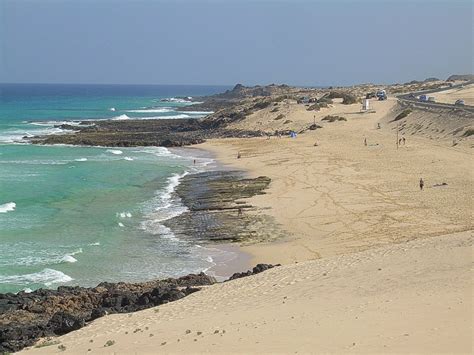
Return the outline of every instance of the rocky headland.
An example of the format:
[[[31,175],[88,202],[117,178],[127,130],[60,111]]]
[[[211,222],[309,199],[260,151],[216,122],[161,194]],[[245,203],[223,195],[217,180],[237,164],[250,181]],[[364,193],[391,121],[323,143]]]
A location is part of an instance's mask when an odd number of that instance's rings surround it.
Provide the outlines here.
[[[212,111],[213,113],[199,119],[136,119],[83,121],[78,125],[64,124],[56,126],[69,131],[65,134],[29,137],[24,138],[35,144],[61,144],[126,147],[137,146],[152,146],[179,147],[202,143],[207,139],[218,138],[230,138],[253,137],[286,134],[292,131],[291,127],[281,127],[270,131],[256,128],[252,129],[236,129],[235,124],[243,121],[249,116],[261,111],[277,112],[282,104],[288,104],[295,102],[305,105],[309,111],[318,111],[331,105],[333,99],[342,99],[342,103],[349,105],[360,101],[369,93],[374,93],[380,86],[373,84],[364,84],[348,87],[311,88],[293,87],[286,85],[274,85],[246,87],[238,83],[234,88],[223,93],[202,97],[182,98],[196,102],[195,104],[182,107],[178,111]],[[393,94],[431,89],[447,86],[447,81],[429,81],[414,82],[384,86],[388,94]],[[308,126],[298,130],[300,134],[311,127]]]

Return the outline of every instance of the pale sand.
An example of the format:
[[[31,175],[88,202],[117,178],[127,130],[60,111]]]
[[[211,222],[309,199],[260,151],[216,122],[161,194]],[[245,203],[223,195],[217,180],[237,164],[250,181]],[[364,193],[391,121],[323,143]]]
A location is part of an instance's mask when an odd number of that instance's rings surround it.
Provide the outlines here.
[[[316,114],[318,120],[326,114],[339,114],[348,118],[348,122],[325,123],[323,129],[308,132],[295,138],[213,140],[202,147],[213,151],[220,160],[236,168],[247,169],[252,176],[266,175],[272,178],[268,194],[251,198],[251,204],[264,208],[260,213],[271,214],[289,236],[275,243],[243,246],[243,250],[252,254],[255,261],[287,264],[255,276],[209,287],[180,301],[130,315],[114,315],[99,319],[87,327],[59,338],[68,353],[104,352],[111,353],[236,352],[240,353],[349,352],[373,353],[388,352],[472,352],[472,193],[472,155],[467,148],[451,148],[443,142],[407,136],[407,145],[396,149],[394,133],[384,124],[381,130],[376,130],[376,123],[392,110],[395,101],[372,102],[377,113],[358,114],[359,105],[340,105]],[[314,113],[305,111],[304,106],[288,105],[295,129],[312,123]],[[244,124],[270,128],[271,114],[264,112],[251,118]],[[56,345],[27,351],[47,353],[59,351]],[[418,181],[421,176],[425,181],[425,191],[419,191]],[[111,347],[103,347],[108,340],[116,341]],[[432,187],[443,182],[448,183],[446,187]],[[363,144],[364,136],[368,141],[368,147]],[[235,159],[239,150],[242,159]]]
[[[391,112],[395,99],[383,102],[371,102],[376,113],[358,114],[359,105],[337,105],[332,109],[317,113],[317,122],[325,127],[299,135],[296,139],[284,138],[235,139],[217,140],[201,145],[215,153],[220,161],[249,171],[252,176],[265,175],[273,179],[267,194],[253,198],[251,202],[261,208],[269,208],[262,212],[272,215],[288,234],[288,239],[278,243],[251,246],[242,248],[256,256],[254,262],[286,263],[357,251],[396,242],[472,229],[472,154],[469,148],[450,147],[447,143],[413,136],[406,136],[406,145],[396,148],[396,134],[382,122],[382,129],[376,129],[378,122]],[[291,116],[296,125],[302,126],[308,121],[312,122],[314,113],[305,111],[303,105],[296,105]],[[347,117],[348,122],[320,123],[319,119],[329,113]],[[261,121],[264,128],[266,124],[262,117],[250,118],[248,124]],[[425,191],[419,192],[418,182],[421,177],[425,180]],[[443,182],[449,184],[444,187],[432,187]],[[238,151],[242,156],[241,160],[236,158]],[[366,137],[369,146],[363,145]]]
[[[464,100],[466,105],[474,105],[474,84],[470,84],[460,88],[456,88],[449,90],[442,91],[438,93],[428,94],[434,97],[436,102],[454,104],[456,100],[460,99]]]

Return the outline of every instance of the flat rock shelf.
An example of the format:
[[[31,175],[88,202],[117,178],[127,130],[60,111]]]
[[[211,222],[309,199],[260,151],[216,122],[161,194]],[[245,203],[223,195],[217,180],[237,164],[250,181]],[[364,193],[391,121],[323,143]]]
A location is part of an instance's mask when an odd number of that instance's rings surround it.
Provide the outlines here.
[[[166,226],[172,229],[174,234],[179,238],[190,238],[203,242],[227,242],[250,243],[271,240],[281,237],[281,233],[270,216],[266,215],[263,210],[255,207],[244,200],[256,195],[265,194],[265,190],[271,182],[270,178],[263,176],[255,178],[246,178],[243,172],[237,171],[209,171],[185,176],[176,190],[177,194],[188,209],[185,213],[164,222]]]

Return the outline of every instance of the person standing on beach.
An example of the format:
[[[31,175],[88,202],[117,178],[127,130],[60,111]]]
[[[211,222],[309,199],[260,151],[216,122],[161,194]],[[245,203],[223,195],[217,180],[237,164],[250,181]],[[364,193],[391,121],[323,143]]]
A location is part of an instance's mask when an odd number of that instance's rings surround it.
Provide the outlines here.
[[[422,191],[424,187],[424,182],[422,178],[421,177],[419,183],[420,191]]]
[[[367,138],[364,138],[364,145],[367,146]]]

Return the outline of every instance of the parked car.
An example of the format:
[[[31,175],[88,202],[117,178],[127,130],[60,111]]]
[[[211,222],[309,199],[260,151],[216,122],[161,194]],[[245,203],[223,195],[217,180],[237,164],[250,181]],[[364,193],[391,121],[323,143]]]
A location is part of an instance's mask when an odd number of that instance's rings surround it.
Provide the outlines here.
[[[379,101],[385,100],[387,99],[386,92],[385,90],[381,90],[377,91],[376,95]]]
[[[457,101],[456,99],[455,106],[463,106],[465,105],[465,101],[462,99],[458,99]]]
[[[435,102],[435,97],[428,97],[428,102]]]
[[[423,102],[427,102],[428,100],[428,99],[427,95],[423,95],[425,94],[419,96],[419,101]]]

